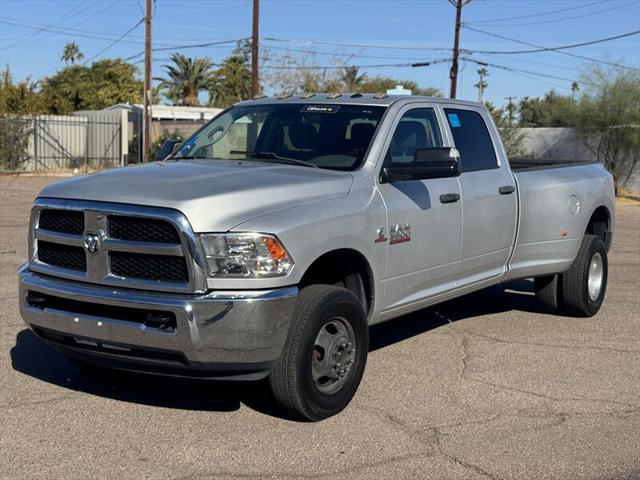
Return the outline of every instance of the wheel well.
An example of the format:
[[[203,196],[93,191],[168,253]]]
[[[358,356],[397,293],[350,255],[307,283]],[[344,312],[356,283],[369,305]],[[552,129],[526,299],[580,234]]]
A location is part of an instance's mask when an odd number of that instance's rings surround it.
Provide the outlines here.
[[[593,213],[587,225],[586,233],[599,236],[603,241],[608,252],[611,241],[611,220],[609,210],[604,206],[599,206]]]
[[[350,249],[339,249],[324,254],[314,261],[304,274],[300,282],[300,288],[314,284],[326,284],[343,286],[355,294],[362,304],[366,314],[368,315],[373,304],[373,275],[370,267],[364,256],[356,250]]]

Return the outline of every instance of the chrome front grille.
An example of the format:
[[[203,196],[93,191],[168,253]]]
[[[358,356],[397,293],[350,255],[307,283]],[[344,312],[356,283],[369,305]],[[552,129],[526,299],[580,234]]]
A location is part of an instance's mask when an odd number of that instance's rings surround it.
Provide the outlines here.
[[[101,284],[162,291],[200,293],[206,291],[206,278],[203,259],[198,242],[186,218],[180,213],[174,210],[92,202],[49,199],[38,199],[32,211],[30,232],[30,269],[37,272],[65,278]]]

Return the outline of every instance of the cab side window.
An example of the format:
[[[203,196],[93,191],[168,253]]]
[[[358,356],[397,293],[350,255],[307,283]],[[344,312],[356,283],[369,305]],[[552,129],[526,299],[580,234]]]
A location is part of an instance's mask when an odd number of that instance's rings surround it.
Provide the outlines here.
[[[409,164],[414,162],[416,150],[422,148],[443,147],[442,137],[438,125],[437,118],[433,109],[429,108],[418,108],[407,111],[401,118],[392,137],[390,145],[385,158],[385,165],[402,164]]]
[[[499,168],[493,143],[484,120],[480,114],[474,111],[469,110],[444,108],[444,110],[452,133],[455,145],[460,154],[461,170],[465,172]]]

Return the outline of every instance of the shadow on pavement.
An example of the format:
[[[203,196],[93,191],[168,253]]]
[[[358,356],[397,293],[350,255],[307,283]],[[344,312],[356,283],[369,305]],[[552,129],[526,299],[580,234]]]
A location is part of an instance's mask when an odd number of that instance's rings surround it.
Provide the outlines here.
[[[517,280],[485,289],[438,305],[411,313],[390,321],[375,325],[370,328],[370,341],[369,352],[374,351],[429,331],[454,321],[515,310],[536,313],[548,313],[535,297],[532,280]]]
[[[10,353],[13,368],[21,373],[58,386],[107,398],[146,405],[177,409],[232,412],[239,409],[242,404],[262,413],[283,418],[287,418],[272,398],[267,381],[247,382],[184,379],[140,374],[98,368],[87,370],[76,366],[60,353],[50,347],[27,328],[18,333],[15,344]],[[374,351],[437,328],[453,321],[494,313],[516,310],[538,312],[542,311],[532,294],[532,282],[518,281],[488,289],[371,327],[370,332],[370,351]]]
[[[270,396],[268,384],[264,381],[250,383],[242,382],[203,380],[149,375],[101,368],[80,368],[29,330],[25,329],[18,333],[15,344],[10,353],[13,368],[21,373],[58,386],[107,398],[146,405],[176,409],[231,412],[239,409],[242,402],[254,409],[270,415],[284,416]]]

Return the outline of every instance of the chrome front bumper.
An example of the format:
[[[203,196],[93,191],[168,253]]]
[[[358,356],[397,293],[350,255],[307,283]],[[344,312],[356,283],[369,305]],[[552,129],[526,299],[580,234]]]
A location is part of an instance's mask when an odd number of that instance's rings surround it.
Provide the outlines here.
[[[273,364],[279,357],[286,339],[298,289],[293,287],[264,291],[222,291],[196,295],[151,292],[101,286],[51,277],[31,272],[26,264],[19,269],[20,293],[19,297],[21,316],[34,332],[67,354],[110,367],[180,376],[260,378],[268,374]],[[109,318],[109,309],[169,312],[175,316],[175,327],[166,329],[147,326],[143,322]],[[54,307],[31,303],[38,296],[59,299]],[[78,305],[104,306],[103,312],[91,308],[91,314],[76,311]]]

